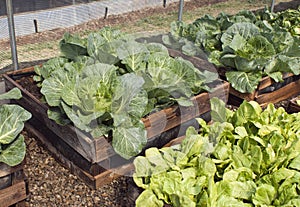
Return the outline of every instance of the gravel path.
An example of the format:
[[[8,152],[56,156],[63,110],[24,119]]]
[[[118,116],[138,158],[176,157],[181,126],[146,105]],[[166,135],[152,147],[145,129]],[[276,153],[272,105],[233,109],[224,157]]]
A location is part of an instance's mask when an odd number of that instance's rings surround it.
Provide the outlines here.
[[[127,199],[127,177],[122,177],[96,190],[91,189],[77,177],[71,174],[67,169],[63,167],[52,157],[50,153],[41,146],[37,140],[29,135],[24,130],[23,134],[25,138],[27,149],[25,169],[24,170],[28,180],[29,194],[26,200],[26,206],[47,207],[66,207],[73,206],[79,207],[83,206],[92,207],[128,207],[134,205],[130,205]]]

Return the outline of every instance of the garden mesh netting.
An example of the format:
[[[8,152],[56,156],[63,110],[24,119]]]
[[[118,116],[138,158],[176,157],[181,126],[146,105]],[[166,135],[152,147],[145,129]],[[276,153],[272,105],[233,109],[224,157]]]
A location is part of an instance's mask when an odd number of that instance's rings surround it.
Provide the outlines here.
[[[96,20],[100,23],[110,15],[118,15],[142,9],[148,7],[166,6],[168,4],[177,1],[173,0],[32,0],[28,1],[18,0],[11,0],[13,9],[14,19],[15,34],[17,38],[17,42],[18,62],[21,63],[20,67],[24,67],[37,64],[41,61],[53,57],[57,55],[57,39],[63,35],[65,29],[80,25],[92,20]],[[0,0],[0,68],[9,69],[12,65],[10,44],[9,37],[9,31],[6,0]],[[50,31],[46,34],[50,37],[48,39],[39,34],[46,31]],[[74,27],[73,31],[77,29]],[[32,36],[31,39],[27,37]]]

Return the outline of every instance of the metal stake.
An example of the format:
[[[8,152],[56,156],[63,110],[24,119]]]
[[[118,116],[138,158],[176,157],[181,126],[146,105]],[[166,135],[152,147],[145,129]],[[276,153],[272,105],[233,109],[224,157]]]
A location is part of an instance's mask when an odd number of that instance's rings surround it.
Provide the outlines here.
[[[272,0],[270,11],[273,13],[274,12],[275,0]]]
[[[183,9],[184,0],[180,0],[179,11],[178,17],[178,21],[182,21],[182,17]]]
[[[6,0],[7,11],[8,25],[9,29],[10,43],[11,48],[12,58],[14,69],[14,70],[18,70],[18,62],[17,51],[16,42],[15,31],[14,24],[13,11],[12,0]]]

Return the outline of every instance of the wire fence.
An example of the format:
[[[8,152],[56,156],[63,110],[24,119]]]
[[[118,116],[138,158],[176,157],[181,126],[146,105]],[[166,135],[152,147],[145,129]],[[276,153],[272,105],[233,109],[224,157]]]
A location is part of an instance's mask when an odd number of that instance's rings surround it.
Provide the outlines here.
[[[58,55],[58,51],[57,44],[50,40],[41,44],[40,41],[37,45],[33,42],[25,45],[22,41],[22,37],[46,31],[53,31],[54,34],[57,28],[68,28],[73,26],[82,24],[95,19],[103,19],[110,15],[117,15],[143,9],[149,7],[162,7],[174,2],[178,2],[180,0],[97,0],[99,1],[91,0],[36,0],[26,1],[20,0],[0,0],[0,68],[4,71],[13,69],[13,64],[12,60],[14,55],[12,52],[11,47],[8,18],[7,5],[11,1],[12,3],[12,8],[14,24],[14,32],[19,41],[17,43],[18,61],[22,63],[20,67],[27,67],[26,63],[32,65],[34,61],[38,62]]]

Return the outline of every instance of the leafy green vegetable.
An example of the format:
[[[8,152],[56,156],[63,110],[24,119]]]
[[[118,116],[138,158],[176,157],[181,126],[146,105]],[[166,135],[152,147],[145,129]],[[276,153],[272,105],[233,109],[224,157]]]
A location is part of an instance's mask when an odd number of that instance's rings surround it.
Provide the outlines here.
[[[240,92],[245,93],[252,91],[254,91],[259,83],[262,77],[262,73],[260,72],[252,72],[234,71],[229,71],[225,73],[227,79],[235,89],[238,87]]]
[[[188,55],[193,55],[208,59],[212,63],[219,67],[229,69],[226,74],[226,78],[231,84],[233,88],[243,93],[252,93],[257,87],[262,76],[269,76],[277,82],[282,81],[282,73],[286,72],[290,72],[296,75],[300,74],[299,60],[299,19],[300,9],[296,10],[288,10],[277,13],[272,13],[267,10],[255,13],[248,11],[242,11],[234,15],[229,15],[221,13],[216,17],[206,15],[189,24],[182,22],[173,22],[171,25],[171,30],[169,35],[163,37],[164,44],[171,46],[174,45],[176,49],[180,49]]]
[[[19,165],[23,160],[25,156],[25,150],[26,152],[24,138],[20,133],[24,127],[24,122],[31,118],[31,114],[21,107],[17,105],[11,104],[4,104],[0,106],[0,133],[0,162],[3,162],[11,166]],[[14,88],[6,93],[0,95],[0,100],[9,99],[19,99],[22,97],[21,92],[18,88]]]
[[[9,91],[5,93],[0,95],[0,100],[5,100],[14,99],[18,99],[22,98],[22,96],[21,92],[18,88],[14,88]]]
[[[69,33],[65,33],[63,39],[60,43],[60,49],[64,56],[70,59],[74,59],[78,56],[85,55],[87,54],[86,44],[87,44],[85,40],[81,38],[77,35],[72,35]]]
[[[154,201],[151,206],[163,206],[162,202],[176,206],[201,206],[214,207],[229,206],[243,206],[247,207],[256,206],[299,206],[300,191],[299,193],[300,179],[299,163],[300,159],[300,141],[299,137],[300,129],[300,113],[290,114],[286,113],[283,108],[275,108],[273,104],[269,104],[263,111],[259,104],[253,101],[248,102],[244,101],[235,112],[225,108],[225,104],[216,98],[211,98],[213,123],[207,125],[202,119],[198,119],[201,127],[199,133],[191,126],[186,133],[186,137],[179,146],[167,147],[161,149],[153,148],[147,149],[144,156],[138,156],[134,161],[135,168],[134,179],[135,183],[144,190],[136,202],[136,206],[142,206],[149,201]]]
[[[141,118],[153,112],[177,103],[182,106],[190,106],[193,102],[189,99],[195,94],[210,90],[207,84],[215,81],[219,76],[208,71],[203,72],[195,68],[193,64],[181,58],[173,58],[169,56],[168,49],[160,43],[138,43],[133,37],[107,27],[99,31],[88,34],[86,38],[82,38],[76,35],[65,34],[60,46],[64,57],[53,58],[41,67],[35,68],[36,73],[35,80],[39,82],[44,98],[50,107],[48,111],[48,116],[59,124],[67,124],[71,123],[81,130],[88,132],[94,139],[101,136],[112,137],[112,145],[115,151],[123,157],[127,159],[140,153],[147,142],[147,136],[144,124],[141,122]]]

